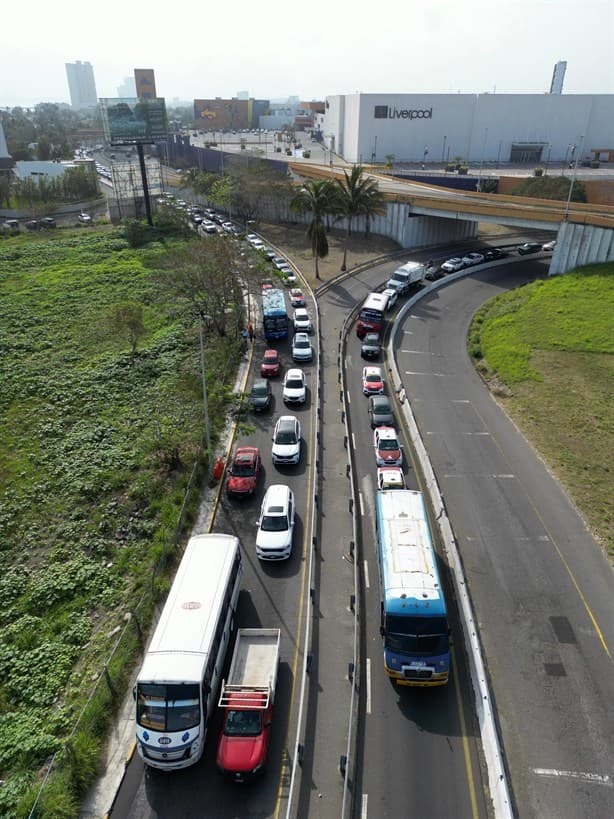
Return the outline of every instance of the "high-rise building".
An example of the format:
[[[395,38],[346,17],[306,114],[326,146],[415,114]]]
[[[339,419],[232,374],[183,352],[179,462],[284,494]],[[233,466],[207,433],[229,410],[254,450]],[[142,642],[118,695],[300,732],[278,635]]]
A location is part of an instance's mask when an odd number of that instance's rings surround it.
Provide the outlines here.
[[[69,87],[72,108],[81,109],[95,107],[98,105],[98,100],[95,83],[93,69],[89,62],[84,62],[78,61],[75,63],[65,63]]]
[[[136,97],[143,99],[155,99],[157,96],[156,91],[154,71],[153,69],[134,69],[134,75],[136,90]]]
[[[137,96],[136,89],[136,85],[135,81],[134,76],[129,77],[125,77],[121,85],[117,89],[117,93],[119,98],[134,98]]]
[[[563,88],[563,84],[567,65],[567,61],[558,61],[554,67],[550,90],[550,94],[562,94]]]

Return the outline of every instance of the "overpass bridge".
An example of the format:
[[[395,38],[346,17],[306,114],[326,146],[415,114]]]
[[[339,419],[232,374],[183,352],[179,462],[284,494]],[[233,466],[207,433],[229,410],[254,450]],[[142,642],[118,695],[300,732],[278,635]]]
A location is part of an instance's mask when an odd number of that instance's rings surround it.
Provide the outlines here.
[[[521,228],[556,233],[557,242],[550,265],[550,275],[562,273],[575,267],[595,263],[614,261],[614,206],[540,199],[496,194],[458,191],[391,177],[366,171],[368,175],[376,180],[387,201],[387,215],[374,217],[369,221],[373,232],[392,237],[404,247],[419,247],[469,239],[476,235],[478,222],[488,222]],[[288,162],[290,169],[296,177],[317,179],[330,178],[343,179],[344,167]],[[357,228],[362,227],[357,219]]]

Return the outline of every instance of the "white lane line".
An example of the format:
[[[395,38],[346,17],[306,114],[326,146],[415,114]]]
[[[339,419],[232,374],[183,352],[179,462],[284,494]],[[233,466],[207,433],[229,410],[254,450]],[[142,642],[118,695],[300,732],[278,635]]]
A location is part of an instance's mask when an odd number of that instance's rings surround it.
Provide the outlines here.
[[[468,436],[490,436],[490,432],[481,431],[479,432],[464,432],[461,434]]]
[[[355,451],[356,451],[356,444],[355,435],[352,431],[352,444]]]
[[[614,785],[609,775],[604,775],[592,773],[539,768],[533,768],[533,773],[542,776],[554,778],[565,778],[578,779],[583,781],[606,786],[607,787],[613,787]]]
[[[361,811],[361,819],[367,819],[368,811],[368,794],[362,794]]]
[[[358,494],[361,516],[364,517],[364,508],[362,492],[360,490]]]
[[[348,404],[352,403],[351,402],[350,392],[346,392],[346,399]]]
[[[514,479],[516,475],[512,474],[493,474],[492,477],[498,479]]]
[[[365,584],[366,589],[369,589],[370,587],[369,573],[368,566],[368,561],[364,559],[363,572],[364,572]]]
[[[404,374],[413,376],[420,375],[432,375],[438,377],[445,377],[445,373],[429,372],[407,371],[406,370]]]
[[[470,402],[469,400],[465,399],[452,399],[451,403],[469,404]]]
[[[371,662],[369,657],[366,660],[366,713],[371,715]]]
[[[401,349],[400,351],[401,353],[412,354],[426,354],[426,351],[421,350],[417,350]]]

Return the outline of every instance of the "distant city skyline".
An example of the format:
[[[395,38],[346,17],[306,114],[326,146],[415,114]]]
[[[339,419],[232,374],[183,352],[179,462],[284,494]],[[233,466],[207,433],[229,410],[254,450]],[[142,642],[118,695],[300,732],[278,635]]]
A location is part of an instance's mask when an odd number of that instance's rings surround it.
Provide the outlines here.
[[[32,0],[25,24],[22,9],[10,3],[3,11],[3,30],[9,33],[0,52],[0,76],[6,78],[0,89],[0,108],[44,102],[71,103],[64,65],[78,60],[92,64],[99,97],[112,97],[136,66],[154,68],[158,96],[189,103],[195,98],[232,97],[245,88],[256,99],[284,98],[293,94],[307,101],[344,93],[484,93],[546,93],[550,90],[553,68],[558,61],[567,61],[563,93],[614,93],[614,4],[609,0],[586,0],[580,8],[574,0],[504,0],[467,0],[460,5],[438,0],[417,8],[395,0],[368,16],[348,13],[346,6],[313,0],[297,22],[279,7],[260,8],[257,15],[247,0],[236,0],[233,8],[207,7],[206,26],[180,16],[181,7],[144,15],[138,6],[108,0],[97,22],[77,10]]]

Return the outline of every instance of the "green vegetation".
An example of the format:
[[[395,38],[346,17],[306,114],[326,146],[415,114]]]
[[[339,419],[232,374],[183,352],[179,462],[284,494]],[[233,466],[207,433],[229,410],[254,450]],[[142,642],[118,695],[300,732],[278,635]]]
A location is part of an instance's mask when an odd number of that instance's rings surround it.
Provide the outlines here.
[[[566,201],[569,194],[571,181],[568,177],[559,175],[537,175],[524,179],[515,186],[511,192],[514,195],[554,200]],[[578,202],[587,202],[586,185],[577,179],[573,186],[571,201]]]
[[[493,299],[476,314],[469,336],[469,351],[509,414],[515,419],[566,487],[597,537],[614,557],[614,528],[611,509],[611,453],[614,449],[614,422],[612,412],[612,387],[614,383],[614,335],[611,328],[614,311],[614,264],[593,266],[544,281],[537,281]]]
[[[36,808],[36,817],[74,816],[79,799],[96,774],[101,741],[140,650],[140,627],[147,628],[155,600],[156,578],[174,553],[178,517],[189,483],[196,491],[204,473],[202,398],[197,320],[188,288],[178,292],[168,271],[196,241],[174,238],[133,250],[120,229],[87,231],[59,230],[45,237],[22,235],[0,243],[0,383],[0,749],[0,816],[28,816],[52,755],[57,753],[53,773]],[[222,307],[236,332],[218,332],[206,325],[209,412],[214,440],[224,422],[241,346],[238,317],[241,304]]]

